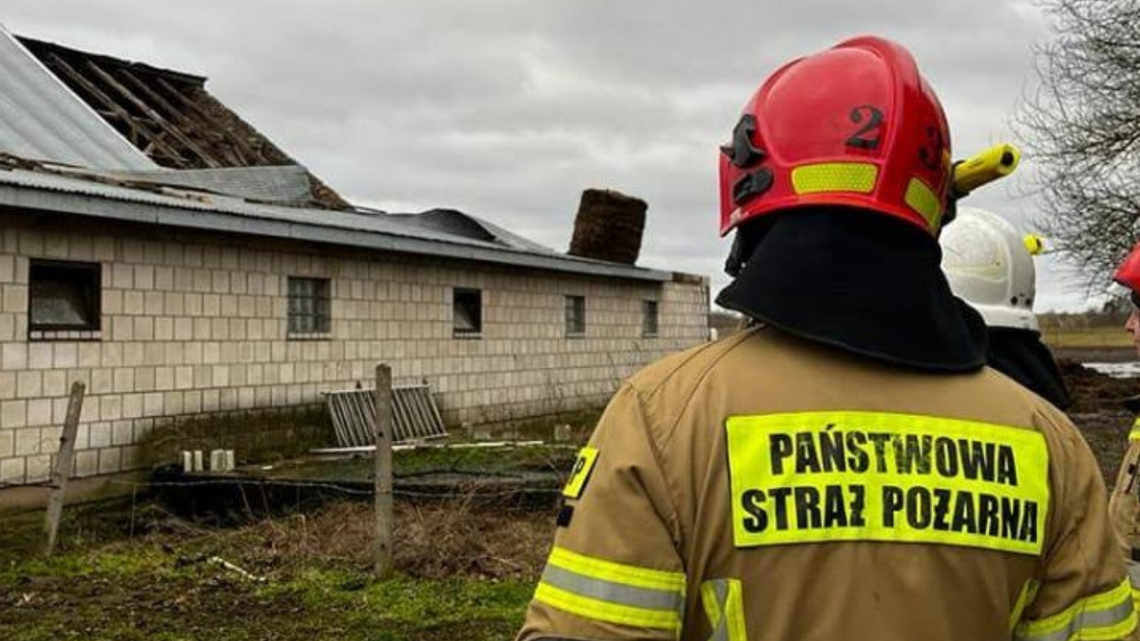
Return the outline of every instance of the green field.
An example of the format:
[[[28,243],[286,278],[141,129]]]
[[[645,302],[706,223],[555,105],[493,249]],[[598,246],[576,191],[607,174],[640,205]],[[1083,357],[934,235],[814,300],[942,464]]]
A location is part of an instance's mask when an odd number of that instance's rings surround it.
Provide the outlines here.
[[[1064,348],[1129,348],[1132,344],[1131,338],[1122,327],[1111,326],[1072,330],[1059,330],[1043,328],[1042,335],[1044,342],[1051,347]]]

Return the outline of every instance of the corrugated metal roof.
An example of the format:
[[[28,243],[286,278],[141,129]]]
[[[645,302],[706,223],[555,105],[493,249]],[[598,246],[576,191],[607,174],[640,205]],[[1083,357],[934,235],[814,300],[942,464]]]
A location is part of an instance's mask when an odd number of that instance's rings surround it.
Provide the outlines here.
[[[150,171],[126,172],[109,172],[113,176],[127,181],[196,189],[263,202],[292,203],[309,200],[311,185],[309,175],[303,167],[296,165],[239,167],[211,169],[162,169]]]
[[[6,30],[0,25],[0,151],[26,158],[94,168],[143,170],[158,168],[154,163],[125,139],[74,94],[37,60]]]
[[[458,211],[442,215],[432,211],[420,221],[416,216],[308,209],[251,203],[237,198],[161,187],[146,190],[102,183],[87,177],[21,169],[0,169],[0,206],[43,213],[73,215],[193,229],[284,238],[362,248],[443,257],[557,271],[651,281],[670,281],[672,273],[562,255]],[[487,235],[464,230],[470,227],[455,217],[466,217]]]

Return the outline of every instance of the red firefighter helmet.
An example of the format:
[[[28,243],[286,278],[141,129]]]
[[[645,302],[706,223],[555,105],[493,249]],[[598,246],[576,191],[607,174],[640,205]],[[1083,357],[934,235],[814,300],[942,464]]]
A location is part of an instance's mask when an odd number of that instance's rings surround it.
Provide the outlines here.
[[[900,45],[878,37],[859,37],[840,43],[833,48],[792,62],[772,74],[747,104],[730,142],[720,151],[721,235],[725,235],[744,221],[791,208],[820,205],[850,206],[879,212],[907,221],[937,236],[946,208],[950,174],[950,137],[945,115],[936,95],[920,75],[912,55]]]
[[[1137,301],[1140,297],[1140,244],[1137,244],[1130,252],[1121,264],[1117,267],[1112,280],[1129,289],[1132,294],[1132,300]]]

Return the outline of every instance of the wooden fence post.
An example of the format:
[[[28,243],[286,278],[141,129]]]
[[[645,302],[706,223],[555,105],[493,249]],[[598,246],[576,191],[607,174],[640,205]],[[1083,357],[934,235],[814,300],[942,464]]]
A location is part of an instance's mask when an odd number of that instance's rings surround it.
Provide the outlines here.
[[[374,432],[376,446],[374,459],[375,465],[375,509],[374,572],[377,578],[386,578],[391,575],[393,567],[392,558],[393,500],[392,439],[394,421],[392,404],[391,371],[389,365],[381,364],[376,367],[376,410]]]
[[[64,503],[66,486],[70,475],[77,430],[85,392],[85,384],[76,380],[71,387],[69,403],[60,440],[60,445],[55,460],[51,478],[51,488],[45,520],[45,528],[47,536],[46,553],[50,555],[54,550]]]

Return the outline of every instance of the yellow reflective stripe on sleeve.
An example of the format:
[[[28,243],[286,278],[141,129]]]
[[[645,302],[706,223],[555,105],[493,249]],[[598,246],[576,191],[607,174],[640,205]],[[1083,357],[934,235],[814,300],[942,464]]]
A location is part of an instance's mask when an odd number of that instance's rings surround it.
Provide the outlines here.
[[[725,423],[734,544],[739,548],[844,541],[912,542],[978,548],[1038,556],[1042,550],[1050,502],[1049,453],[1043,435],[1033,429],[921,415],[852,411],[824,411],[729,417]]]
[[[642,588],[684,592],[686,579],[684,573],[658,570],[623,564],[584,555],[557,546],[554,547],[548,560],[548,564],[567,569],[586,576]]]
[[[552,552],[535,594],[536,601],[584,618],[631,626],[666,630],[679,633],[685,601],[685,574],[678,572],[671,572],[618,563],[581,554],[556,546]]]
[[[705,582],[701,587],[702,602],[713,631],[710,641],[747,641],[741,582],[736,579],[718,579]]]
[[[583,491],[595,464],[599,453],[598,449],[590,447],[583,447],[579,452],[571,474],[563,490],[563,496],[573,499],[579,498]]]
[[[878,174],[878,166],[870,163],[843,163],[822,163],[795,167],[791,173],[792,186],[796,194],[804,194],[838,192],[870,193],[874,189]]]
[[[1126,579],[1116,587],[1103,593],[1079,600],[1058,614],[1039,620],[1022,622],[1016,629],[1013,637],[1015,641],[1110,641],[1127,637],[1137,626],[1137,614],[1133,604],[1132,588],[1130,580]]]
[[[1129,440],[1140,440],[1140,418],[1137,418],[1134,422],[1129,435]]]
[[[617,604],[602,600],[582,596],[541,582],[536,589],[535,600],[580,617],[628,626],[667,630],[678,634],[681,628],[681,618],[679,612],[667,612]]]
[[[920,179],[912,178],[909,182],[904,197],[905,202],[925,219],[932,231],[938,231],[940,224],[940,218],[942,214],[942,205],[936,193]]]
[[[1040,583],[1030,578],[1025,584],[1022,589],[1011,613],[1009,621],[1009,628],[1012,631],[1020,621],[1022,615],[1026,606],[1035,599]]]

